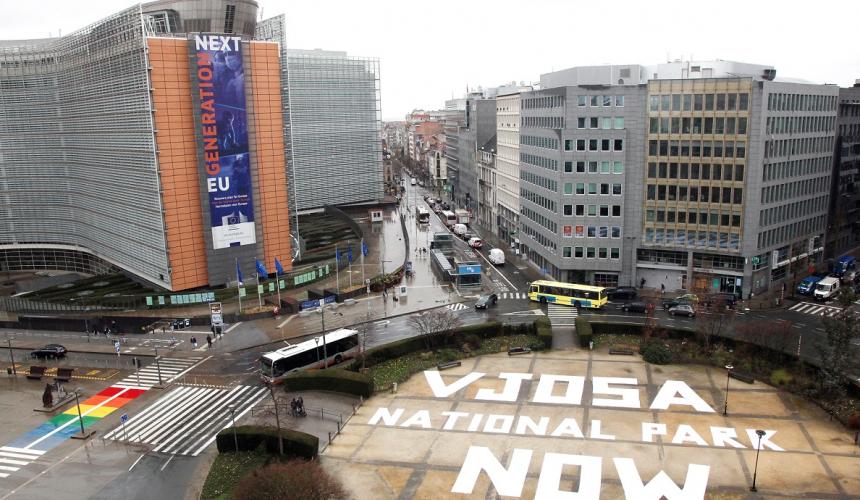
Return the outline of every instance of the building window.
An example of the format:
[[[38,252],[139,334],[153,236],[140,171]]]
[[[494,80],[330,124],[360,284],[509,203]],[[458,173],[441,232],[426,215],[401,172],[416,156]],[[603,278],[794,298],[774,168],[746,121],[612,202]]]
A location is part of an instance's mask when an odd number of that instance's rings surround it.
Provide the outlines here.
[[[612,216],[615,217],[620,217],[621,215],[621,205],[612,205]]]
[[[586,118],[584,117],[581,117],[577,118],[577,128],[580,129],[585,129],[586,127]]]
[[[610,173],[610,162],[608,161],[601,161],[600,166],[600,173]]]
[[[614,161],[613,164],[613,173],[618,174],[624,173],[623,172],[623,163],[620,161]]]
[[[589,183],[588,186],[588,194],[592,195],[597,194],[597,183]]]
[[[564,183],[564,194],[567,195],[572,195],[573,193],[573,183],[572,183],[566,182],[568,183]]]
[[[576,150],[579,151],[586,151],[586,143],[585,139],[577,139],[576,142]]]
[[[565,161],[564,164],[564,172],[567,173],[572,173],[573,171],[573,162],[571,161]]]
[[[608,255],[607,254],[607,248],[603,247],[600,247],[598,250],[598,257],[601,259],[606,259]]]
[[[585,161],[577,161],[576,164],[576,173],[585,173],[586,169],[586,165]]]
[[[610,258],[613,259],[619,259],[620,257],[620,249],[616,247],[614,247],[610,249]]]
[[[601,151],[606,152],[610,151],[611,140],[609,139],[602,139],[601,142]]]
[[[607,205],[600,205],[600,216],[603,217],[608,217],[609,215],[609,206]]]
[[[588,216],[597,216],[597,205],[588,205]]]
[[[600,105],[600,96],[594,95],[590,97],[590,106],[595,107],[599,107]]]
[[[611,229],[611,237],[614,238],[620,238],[621,236],[621,227],[619,226],[612,226]]]
[[[598,129],[599,127],[599,118],[597,117],[590,117],[589,124],[589,128],[594,129]]]
[[[612,127],[612,118],[610,117],[603,117],[602,120],[602,128],[606,130],[611,129]]]
[[[614,128],[617,129],[624,129],[624,117],[615,117],[614,120]]]
[[[584,183],[576,183],[576,193],[577,195],[581,195],[585,194],[585,192]]]
[[[587,247],[586,250],[586,258],[593,259],[595,258],[595,248],[593,247]]]
[[[588,101],[588,96],[584,95],[578,95],[578,106],[583,107],[587,105]]]
[[[563,206],[563,212],[565,216],[572,216],[573,214],[573,205],[566,204],[564,205]]]
[[[616,151],[623,151],[623,139],[615,139],[614,141],[613,150]]]
[[[585,214],[585,205],[576,205],[576,207],[575,214],[578,216],[584,216]]]
[[[574,257],[577,258],[583,258],[583,247],[575,247],[574,250]]]
[[[568,140],[564,140],[564,150],[567,151],[572,151],[573,145],[573,140],[571,139],[566,139]]]
[[[612,96],[608,95],[604,95],[602,101],[603,99],[603,105],[604,107],[608,107],[612,106]]]
[[[571,258],[572,256],[572,248],[568,246],[564,246],[563,249],[563,257],[566,258]]]
[[[748,110],[748,105],[749,95],[747,94],[740,94],[739,97],[738,106],[738,110],[743,111]]]
[[[620,183],[613,183],[612,186],[612,194],[615,195],[621,195],[622,193],[622,184]]]
[[[596,161],[592,161],[588,162],[588,172],[591,173],[597,173],[598,171],[598,162]]]
[[[622,96],[615,96],[615,106],[619,107],[623,107],[624,105],[624,100],[625,96],[621,95]]]

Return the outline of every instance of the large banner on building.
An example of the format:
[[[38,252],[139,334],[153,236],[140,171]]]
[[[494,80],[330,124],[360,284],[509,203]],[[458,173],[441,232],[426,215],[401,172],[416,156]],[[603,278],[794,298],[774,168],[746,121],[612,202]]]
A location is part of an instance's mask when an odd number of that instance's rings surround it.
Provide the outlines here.
[[[200,150],[204,166],[210,213],[213,247],[217,249],[256,243],[247,126],[242,44],[240,37],[210,34],[196,34],[193,39],[195,58],[195,68],[199,99],[198,122],[201,144]]]

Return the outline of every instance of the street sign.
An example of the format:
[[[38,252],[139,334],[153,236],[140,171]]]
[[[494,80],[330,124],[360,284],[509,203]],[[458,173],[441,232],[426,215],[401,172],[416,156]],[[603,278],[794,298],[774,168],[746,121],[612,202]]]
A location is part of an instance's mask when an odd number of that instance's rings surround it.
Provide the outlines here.
[[[211,325],[216,326],[222,326],[223,322],[222,306],[220,302],[211,302],[210,305],[210,313]]]
[[[123,424],[128,421],[128,415],[129,414],[125,413],[120,416],[120,420]]]
[[[121,348],[120,343],[119,341],[115,341],[114,345],[115,351],[117,354],[118,355],[120,354],[120,350]]]

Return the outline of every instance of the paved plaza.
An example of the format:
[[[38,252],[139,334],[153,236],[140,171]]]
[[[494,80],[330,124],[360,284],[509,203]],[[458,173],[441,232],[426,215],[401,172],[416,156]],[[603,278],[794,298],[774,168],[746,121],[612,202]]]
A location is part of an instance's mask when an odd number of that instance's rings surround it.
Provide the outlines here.
[[[580,491],[578,498],[749,498],[860,498],[860,447],[853,445],[853,436],[811,403],[759,382],[750,385],[733,379],[730,383],[728,416],[723,416],[726,371],[698,366],[651,366],[637,357],[609,355],[605,352],[555,351],[512,357],[502,354],[464,360],[459,368],[416,374],[392,393],[381,393],[366,402],[321,457],[323,464],[360,498],[497,498],[562,498],[561,492]],[[758,497],[750,493],[759,438],[755,430],[764,430],[757,472]]]

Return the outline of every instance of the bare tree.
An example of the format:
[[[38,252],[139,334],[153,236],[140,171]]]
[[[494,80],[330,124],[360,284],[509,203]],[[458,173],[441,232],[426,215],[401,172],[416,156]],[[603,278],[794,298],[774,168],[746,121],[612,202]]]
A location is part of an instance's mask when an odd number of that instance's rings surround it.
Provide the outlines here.
[[[696,335],[702,343],[706,352],[710,352],[714,338],[724,336],[727,331],[731,329],[735,315],[735,310],[726,307],[725,301],[717,300],[710,304],[707,310],[701,310],[696,316]]]
[[[408,325],[415,329],[425,340],[425,344],[429,350],[439,343],[440,338],[443,345],[450,334],[461,325],[461,321],[450,309],[444,308],[439,308],[433,310],[411,316],[408,321]]]
[[[823,317],[824,336],[819,338],[815,345],[821,361],[821,387],[826,393],[841,394],[845,389],[847,381],[846,372],[851,366],[856,349],[855,340],[860,338],[860,321],[854,311],[847,308],[856,300],[856,295],[850,290],[846,288],[837,297],[838,302],[843,306],[842,310],[833,317]]]

